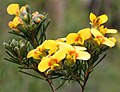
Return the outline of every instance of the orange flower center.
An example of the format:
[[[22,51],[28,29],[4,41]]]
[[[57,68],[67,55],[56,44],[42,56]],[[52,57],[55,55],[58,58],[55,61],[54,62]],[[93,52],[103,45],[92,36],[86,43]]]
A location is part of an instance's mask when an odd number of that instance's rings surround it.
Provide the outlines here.
[[[69,54],[74,57],[77,58],[78,56],[78,54],[74,51],[70,51]]]
[[[57,65],[58,61],[57,59],[51,59],[48,64],[48,66],[51,66],[56,63]]]
[[[98,25],[100,25],[100,18],[99,17],[93,20],[93,24]]]
[[[100,36],[96,36],[96,37],[101,43],[105,41],[104,37]]]

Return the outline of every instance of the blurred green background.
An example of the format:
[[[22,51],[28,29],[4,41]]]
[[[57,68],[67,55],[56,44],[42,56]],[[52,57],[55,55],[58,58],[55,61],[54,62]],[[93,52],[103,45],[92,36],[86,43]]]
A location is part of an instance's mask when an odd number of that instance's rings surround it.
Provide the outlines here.
[[[120,31],[120,0],[0,0],[0,92],[51,92],[51,90],[46,82],[18,72],[18,66],[12,63],[8,62],[3,59],[3,57],[6,57],[5,50],[4,52],[3,42],[8,42],[11,38],[12,40],[13,36],[7,33],[9,29],[7,24],[12,18],[11,16],[7,14],[6,9],[9,4],[14,3],[19,3],[21,6],[27,4],[31,5],[32,11],[39,11],[40,13],[47,12],[49,15],[50,20],[51,18],[51,23],[47,31],[47,37],[50,39],[55,39],[59,37],[65,37],[68,33],[72,32],[76,32],[83,28],[88,27],[90,27],[89,22],[89,13],[92,12],[98,15],[105,13],[109,16],[109,20],[105,25],[109,28],[114,28]],[[86,86],[85,92],[120,92],[120,40],[120,34],[118,33],[119,34],[115,35],[117,38],[117,45],[113,48],[106,52],[107,53],[107,57],[97,66],[91,75],[87,85]],[[80,90],[79,86],[75,83],[66,83],[63,87],[58,90],[57,92],[81,92],[78,90]]]

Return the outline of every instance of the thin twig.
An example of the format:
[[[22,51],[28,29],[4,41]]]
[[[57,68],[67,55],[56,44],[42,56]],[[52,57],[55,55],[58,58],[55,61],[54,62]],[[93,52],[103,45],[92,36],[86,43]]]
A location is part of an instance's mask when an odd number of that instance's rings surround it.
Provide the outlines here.
[[[29,75],[36,78],[40,79],[44,80],[43,79],[39,77],[34,75],[21,70],[19,70],[19,72]]]

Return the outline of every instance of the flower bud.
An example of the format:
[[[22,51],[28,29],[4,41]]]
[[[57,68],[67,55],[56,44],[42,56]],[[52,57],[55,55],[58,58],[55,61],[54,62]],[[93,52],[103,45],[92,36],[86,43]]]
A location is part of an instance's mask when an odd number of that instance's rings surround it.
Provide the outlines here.
[[[65,61],[65,65],[70,66],[68,67],[72,67],[75,63],[75,59],[69,55],[68,55],[66,60]]]
[[[41,21],[41,19],[36,17],[35,19],[34,17],[34,22],[36,23],[40,23]]]
[[[31,11],[30,6],[29,5],[25,5],[26,10],[29,14]]]
[[[25,6],[22,6],[20,10],[22,16],[23,15],[27,15],[28,14]]]
[[[20,49],[17,47],[15,47],[14,50],[17,54],[19,57],[20,55]]]
[[[10,50],[10,45],[7,43],[3,43],[3,44],[5,48],[5,49]]]
[[[29,19],[28,14],[24,14],[26,15],[21,16],[22,20],[26,23],[28,24],[29,23]]]
[[[44,19],[44,15],[40,14],[37,16],[42,19],[43,17]]]
[[[26,48],[25,44],[21,41],[19,41],[20,51],[20,52],[24,52],[26,49]]]
[[[12,47],[18,46],[18,42],[14,39],[13,39],[10,46],[14,46]]]
[[[60,65],[55,63],[55,65],[54,63],[51,67],[51,70],[56,70],[60,69]]]

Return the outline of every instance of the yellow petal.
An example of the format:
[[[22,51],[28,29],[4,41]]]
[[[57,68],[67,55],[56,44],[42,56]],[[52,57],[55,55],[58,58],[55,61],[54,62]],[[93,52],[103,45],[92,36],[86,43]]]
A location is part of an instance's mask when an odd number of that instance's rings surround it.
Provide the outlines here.
[[[104,40],[102,44],[104,44],[110,47],[111,47],[115,46],[115,42],[105,37],[105,42]]]
[[[54,47],[53,49],[52,47],[49,51],[49,55],[51,55],[57,51],[58,49],[58,47]]]
[[[99,45],[101,44],[101,40],[97,39],[99,38],[94,38],[94,41],[97,42],[98,46]]]
[[[51,59],[46,57],[43,57],[41,61],[38,65],[38,70],[41,72],[45,72],[49,67],[50,69],[49,63]]]
[[[71,33],[69,34],[68,34],[66,38],[66,42],[69,44],[72,44],[76,42],[78,37],[80,36],[76,33]]]
[[[87,50],[87,48],[80,46],[72,46],[77,50]]]
[[[19,15],[19,4],[10,4],[7,8],[7,10],[8,14],[13,15],[14,14],[15,15]]]
[[[41,53],[44,49],[43,45],[40,45],[35,49],[41,51]]]
[[[60,45],[59,43],[59,49],[65,52],[66,53],[68,53],[68,51],[73,50],[74,50],[73,46],[69,44],[65,43],[61,43]]]
[[[107,29],[107,32],[105,33],[117,33],[117,30],[115,29]]]
[[[58,41],[52,40],[46,40],[43,45],[44,48],[46,49],[50,49],[56,47],[58,45],[57,42]]]
[[[38,53],[34,53],[33,56],[34,59],[41,59],[43,57],[39,57],[43,54],[40,52]]]
[[[88,52],[84,51],[76,51],[77,55],[78,55],[76,59],[86,60],[90,59],[90,54]]]
[[[8,25],[10,28],[14,28],[14,24],[13,21],[10,21],[8,24]]]
[[[93,28],[90,30],[94,37],[95,37],[99,36],[104,37],[101,32],[100,32],[97,30]]]
[[[60,65],[55,63],[51,66],[51,70],[55,70],[55,69],[59,68]]]
[[[96,16],[92,13],[90,13],[90,20],[92,23],[95,18],[96,20]]]
[[[90,28],[87,28],[80,30],[78,33],[82,39],[83,37],[85,41],[86,40],[90,38],[91,36]]]
[[[106,22],[107,22],[108,18],[109,17],[105,14],[102,15],[97,18],[100,18],[100,24],[102,24]]]
[[[109,40],[114,41],[112,42],[116,43],[116,38],[114,37],[110,37]]]
[[[107,32],[107,28],[104,28],[104,26],[102,24],[99,28],[99,30],[103,35]]]
[[[58,50],[52,57],[58,60],[58,62],[65,58],[66,54],[67,53],[62,50]]]
[[[20,12],[26,11],[25,5],[24,7],[23,5],[20,9]]]
[[[29,58],[33,57],[34,53],[36,49],[31,50],[27,55],[27,58]]]
[[[21,24],[21,19],[20,18],[16,16],[13,20],[14,26],[15,27],[17,27],[17,25]]]

